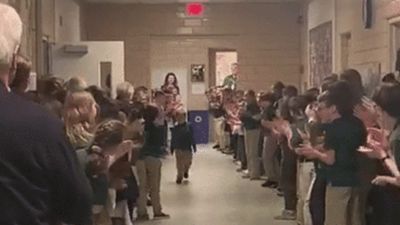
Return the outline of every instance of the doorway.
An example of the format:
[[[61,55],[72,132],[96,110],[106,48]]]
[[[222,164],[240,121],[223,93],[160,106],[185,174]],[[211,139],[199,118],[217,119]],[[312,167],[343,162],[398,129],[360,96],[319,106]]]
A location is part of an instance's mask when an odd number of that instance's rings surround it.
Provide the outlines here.
[[[106,92],[110,94],[111,90],[112,80],[112,62],[100,62],[100,76],[101,88],[105,90],[106,90]]]
[[[238,54],[236,50],[234,49],[209,49],[209,62],[210,68],[209,72],[210,74],[209,85],[210,87],[215,86],[219,86],[223,84],[223,79],[224,81],[225,77],[231,74],[231,65],[238,62]]]
[[[341,71],[348,69],[350,60],[351,39],[351,33],[344,33],[340,35],[341,45],[341,50],[340,54],[341,60]]]
[[[400,71],[400,17],[397,17],[390,20],[389,19],[390,27],[390,71],[394,71],[397,76],[399,75]]]

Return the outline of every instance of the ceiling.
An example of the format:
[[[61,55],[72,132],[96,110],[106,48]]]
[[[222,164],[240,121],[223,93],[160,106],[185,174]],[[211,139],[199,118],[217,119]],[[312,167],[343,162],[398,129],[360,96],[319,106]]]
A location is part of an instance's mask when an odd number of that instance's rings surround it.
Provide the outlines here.
[[[297,2],[302,0],[87,0],[85,1],[92,2],[96,2],[101,3],[105,2],[110,3],[139,3],[150,4],[171,3],[180,3],[193,2],[214,3],[240,3],[238,2],[245,3],[251,3],[255,2],[262,3],[270,3],[291,2]]]

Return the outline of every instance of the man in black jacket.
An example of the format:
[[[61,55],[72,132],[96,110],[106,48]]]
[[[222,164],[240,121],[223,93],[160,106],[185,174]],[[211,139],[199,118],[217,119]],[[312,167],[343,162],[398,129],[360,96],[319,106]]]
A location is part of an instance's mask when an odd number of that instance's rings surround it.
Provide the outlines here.
[[[46,225],[64,223],[79,225],[85,225],[90,223],[91,209],[91,193],[90,188],[73,152],[65,137],[61,121],[52,116],[39,106],[24,99],[10,92],[8,85],[15,70],[15,57],[21,40],[22,28],[22,22],[15,10],[8,6],[0,3],[0,200],[0,225]]]

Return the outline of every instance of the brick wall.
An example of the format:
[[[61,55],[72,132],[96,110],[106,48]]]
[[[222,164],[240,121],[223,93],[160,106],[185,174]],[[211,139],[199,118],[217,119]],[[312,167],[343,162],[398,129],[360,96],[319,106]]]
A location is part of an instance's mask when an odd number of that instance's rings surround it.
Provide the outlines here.
[[[208,67],[208,48],[232,48],[237,50],[241,70],[240,87],[244,89],[251,88],[256,90],[269,89],[270,85],[277,80],[296,85],[300,84],[299,68],[300,64],[300,28],[298,21],[301,6],[296,3],[237,3],[233,4],[208,4],[204,17],[199,20],[190,20],[183,18],[184,4],[156,4],[152,5],[138,4],[89,4],[84,7],[84,29],[83,38],[90,40],[120,40],[125,41],[125,78],[137,85],[151,85],[152,61],[153,67],[172,65],[189,68],[191,63],[203,63]],[[205,108],[204,96],[194,96],[188,95],[187,97],[194,100],[189,105],[189,109]],[[156,49],[157,42],[162,43],[172,43],[178,41],[178,46],[172,44],[164,48],[161,44]],[[153,64],[155,62],[163,61],[164,58],[166,62]],[[186,85],[190,88],[190,82]]]

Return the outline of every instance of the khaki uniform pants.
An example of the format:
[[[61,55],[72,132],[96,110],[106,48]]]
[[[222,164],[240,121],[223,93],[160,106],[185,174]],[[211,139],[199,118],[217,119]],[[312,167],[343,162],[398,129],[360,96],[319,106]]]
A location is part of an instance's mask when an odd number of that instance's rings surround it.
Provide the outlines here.
[[[264,137],[263,148],[262,157],[264,170],[266,175],[270,181],[278,182],[279,180],[280,168],[279,161],[277,156],[278,152],[278,142],[276,137],[271,135],[268,135]]]
[[[185,172],[186,174],[189,170],[192,164],[193,153],[189,150],[176,150],[175,153],[176,158],[177,176],[180,179],[182,179],[184,175]]]
[[[298,163],[297,190],[298,201],[297,204],[297,220],[298,224],[303,225],[312,225],[311,215],[310,213],[309,204],[309,200],[311,188],[311,184],[314,176],[314,166],[313,162],[300,162]]]
[[[136,164],[137,171],[139,179],[139,191],[138,208],[137,212],[139,216],[147,214],[147,198],[148,194],[150,194],[153,210],[154,215],[161,214],[162,210],[160,199],[160,193],[161,171],[162,163],[160,159],[155,157],[148,156],[143,160],[138,160]]]
[[[258,129],[253,129],[249,130],[245,129],[245,150],[247,155],[247,159],[248,167],[250,178],[259,178],[260,176],[260,158],[258,154],[258,147],[260,134],[260,130]]]
[[[225,125],[225,121],[224,117],[214,118],[214,127],[216,139],[216,141],[220,146],[221,149],[225,148],[228,144],[226,138],[225,132],[224,129]]]
[[[361,217],[359,209],[359,192],[357,188],[351,187],[333,187],[330,185],[328,185],[326,191],[326,209],[325,214],[326,216],[325,221],[325,225],[361,225]]]

